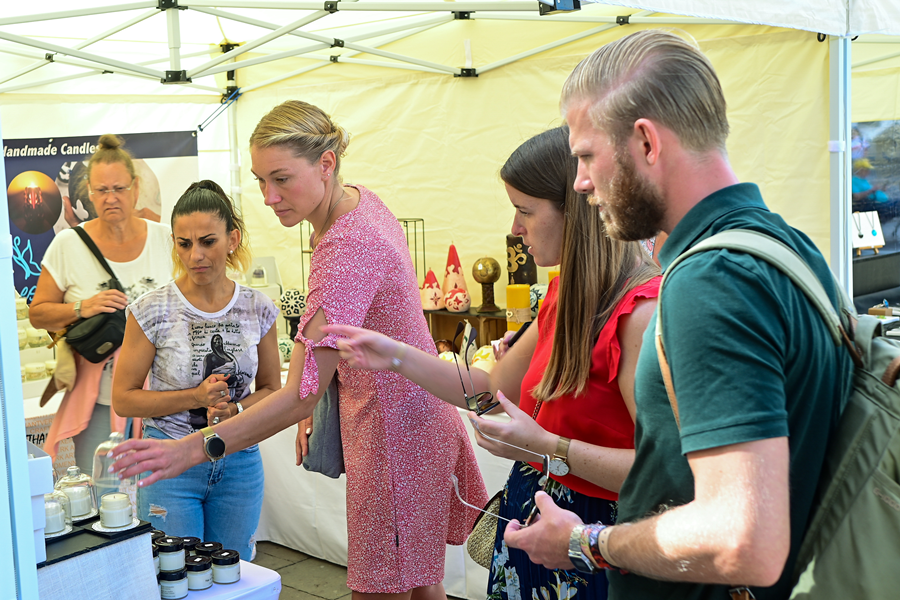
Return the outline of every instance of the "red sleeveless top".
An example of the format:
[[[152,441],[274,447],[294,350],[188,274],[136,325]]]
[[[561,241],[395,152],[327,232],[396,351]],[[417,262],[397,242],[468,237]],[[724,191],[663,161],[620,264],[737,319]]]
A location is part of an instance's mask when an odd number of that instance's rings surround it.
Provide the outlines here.
[[[591,369],[585,390],[580,396],[567,395],[542,403],[536,422],[546,430],[561,436],[600,446],[615,448],[634,448],[634,425],[618,387],[617,376],[621,351],[618,333],[619,319],[632,312],[638,299],[657,298],[661,277],[656,277],[648,282],[631,290],[619,303],[602,329],[593,350]],[[528,369],[522,381],[520,408],[529,415],[533,414],[537,402],[530,392],[539,384],[549,362],[556,325],[559,278],[553,278],[539,314],[538,325],[538,341]],[[562,477],[551,477],[573,490],[588,496],[617,501],[618,494],[588,482],[574,475],[570,474]],[[531,463],[537,470],[541,468],[540,463]]]

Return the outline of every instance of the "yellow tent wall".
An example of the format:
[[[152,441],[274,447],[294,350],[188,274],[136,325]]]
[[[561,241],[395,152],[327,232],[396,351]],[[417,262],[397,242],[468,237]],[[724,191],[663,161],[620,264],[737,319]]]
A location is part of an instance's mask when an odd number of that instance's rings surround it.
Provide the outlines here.
[[[284,230],[262,199],[251,172],[247,141],[256,123],[270,108],[288,99],[302,99],[321,107],[352,133],[351,142],[341,170],[345,183],[361,183],[377,193],[398,217],[421,217],[426,220],[427,264],[442,278],[449,243],[456,243],[475,306],[480,303],[480,287],[471,278],[471,267],[477,258],[490,255],[505,264],[505,239],[514,215],[497,174],[502,163],[523,140],[545,129],[562,123],[557,104],[563,81],[579,61],[602,44],[636,30],[633,26],[615,28],[471,78],[348,64],[333,65],[245,94],[238,102],[238,135],[242,158],[243,207],[252,237],[254,255],[276,255],[285,286],[303,286],[299,259],[300,229]],[[728,101],[731,130],[728,152],[740,179],[758,183],[769,206],[811,237],[827,257],[829,253],[828,106],[828,47],[808,32],[758,26],[685,26],[717,68]],[[462,21],[429,33],[430,60],[464,66],[466,39],[476,63],[481,65],[536,46],[568,30],[573,34],[590,28],[582,24],[551,24],[558,31],[548,32],[546,23]],[[239,71],[238,85],[245,87],[313,62],[297,60],[292,67]],[[402,54],[407,45],[422,44],[413,36],[384,48]],[[505,274],[495,287],[498,304],[505,305]]]

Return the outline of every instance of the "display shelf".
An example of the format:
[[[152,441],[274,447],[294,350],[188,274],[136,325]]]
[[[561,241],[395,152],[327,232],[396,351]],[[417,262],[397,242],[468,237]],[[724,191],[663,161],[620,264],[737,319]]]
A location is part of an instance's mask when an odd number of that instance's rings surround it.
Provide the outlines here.
[[[476,328],[478,333],[477,342],[479,347],[490,343],[490,341],[502,338],[507,331],[506,316],[506,310],[480,313],[473,307],[467,311],[458,313],[446,310],[424,311],[425,317],[432,335],[435,340],[452,338],[456,331],[457,325],[461,320],[467,320]]]

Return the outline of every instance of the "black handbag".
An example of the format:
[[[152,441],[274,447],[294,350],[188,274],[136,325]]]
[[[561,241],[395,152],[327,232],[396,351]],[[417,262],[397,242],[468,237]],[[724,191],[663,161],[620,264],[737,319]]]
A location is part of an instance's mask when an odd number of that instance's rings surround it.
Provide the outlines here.
[[[120,309],[112,313],[100,313],[88,318],[82,318],[68,327],[65,338],[70,347],[87,360],[93,363],[100,363],[121,346],[124,336],[126,321],[126,315],[124,310]],[[111,277],[108,283],[109,288],[124,291],[119,281],[92,239],[82,228],[75,226],[74,229]]]

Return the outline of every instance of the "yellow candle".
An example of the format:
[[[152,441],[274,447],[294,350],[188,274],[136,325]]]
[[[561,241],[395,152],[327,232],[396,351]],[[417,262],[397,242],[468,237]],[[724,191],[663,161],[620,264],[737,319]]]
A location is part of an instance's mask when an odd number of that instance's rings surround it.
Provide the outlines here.
[[[548,273],[548,283],[552,282],[554,278],[558,277],[560,273],[561,272],[557,269],[555,270],[549,270]]]
[[[531,320],[531,315],[530,308],[531,304],[530,295],[530,286],[525,284],[513,284],[507,286],[507,320],[508,330],[513,331],[517,331],[522,325],[522,324]]]

